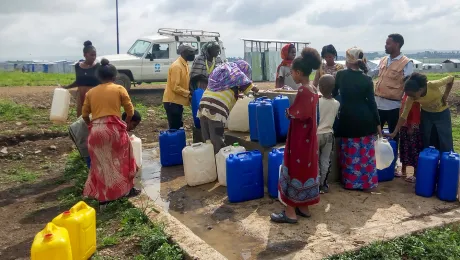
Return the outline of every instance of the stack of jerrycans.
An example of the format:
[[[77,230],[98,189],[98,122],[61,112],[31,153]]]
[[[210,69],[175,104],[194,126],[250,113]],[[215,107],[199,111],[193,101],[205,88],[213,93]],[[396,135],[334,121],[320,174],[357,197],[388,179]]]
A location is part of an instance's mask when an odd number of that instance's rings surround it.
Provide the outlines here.
[[[48,226],[54,227],[59,236],[49,239],[42,238],[48,236],[54,237],[53,230],[44,231],[38,233],[32,245],[31,256],[31,260],[50,260],[54,259],[67,260],[85,260],[90,258],[96,251],[96,211],[81,200],[69,210],[64,212],[53,219],[52,223],[49,223],[45,229],[47,230]],[[71,257],[66,254],[67,248],[71,248]]]

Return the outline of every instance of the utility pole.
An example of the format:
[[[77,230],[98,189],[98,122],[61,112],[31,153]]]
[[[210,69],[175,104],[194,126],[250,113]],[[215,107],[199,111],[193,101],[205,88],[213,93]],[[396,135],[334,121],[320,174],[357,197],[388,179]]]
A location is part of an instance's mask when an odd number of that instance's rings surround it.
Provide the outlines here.
[[[118,17],[118,0],[116,0],[116,26],[117,42],[117,54],[119,54],[119,32]]]

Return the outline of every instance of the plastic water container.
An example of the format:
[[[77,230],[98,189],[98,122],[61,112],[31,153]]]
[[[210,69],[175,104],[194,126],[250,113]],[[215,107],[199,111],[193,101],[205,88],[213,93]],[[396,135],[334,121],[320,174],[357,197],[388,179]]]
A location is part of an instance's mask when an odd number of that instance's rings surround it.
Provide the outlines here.
[[[142,140],[134,135],[133,134],[130,138],[131,144],[133,149],[133,153],[135,158],[136,163],[139,168],[142,166]]]
[[[197,113],[199,109],[199,105],[202,97],[204,93],[204,90],[200,88],[199,88],[195,90],[194,90],[192,94],[191,105],[192,109],[192,113],[195,127],[199,129],[201,128],[200,121],[198,117],[197,118]]]
[[[259,144],[264,147],[270,147],[275,146],[277,142],[275,126],[274,117],[273,105],[269,102],[261,101],[257,106],[257,122],[258,136]]]
[[[253,99],[249,97],[245,97],[241,99],[238,99],[236,103],[230,112],[227,122],[228,126],[228,130],[232,131],[243,132],[249,132],[249,123],[248,106],[249,104]]]
[[[266,97],[260,97],[248,103],[248,114],[249,122],[250,140],[253,141],[258,141],[257,119],[257,106],[262,100],[266,101],[270,101],[271,100]]]
[[[64,227],[59,227],[52,223],[48,223],[44,229],[36,234],[31,249],[31,260],[72,260],[71,242],[70,241],[68,232]]]
[[[239,145],[240,144],[236,143],[231,146],[228,146],[220,149],[216,156],[216,160],[217,172],[219,184],[223,186],[227,186],[226,173],[227,175],[226,168],[226,161],[230,154],[234,154],[242,152],[245,152],[246,150],[243,146],[239,146]]]
[[[213,182],[217,179],[216,165],[213,145],[208,139],[205,143],[196,143],[191,145],[184,148],[182,152],[182,156],[184,160],[184,173],[186,182],[190,186],[196,186],[208,183]]]
[[[254,151],[249,151],[230,155],[227,159],[226,163],[227,175],[227,190],[229,202],[234,203],[252,200],[264,197],[263,171],[262,154],[256,150]]]
[[[376,168],[379,170],[383,170],[389,167],[395,159],[394,154],[393,148],[388,140],[384,138],[378,138],[375,142],[375,148]]]
[[[394,179],[395,175],[394,176],[395,172],[396,164],[398,157],[398,146],[397,142],[393,140],[389,140],[389,142],[393,150],[394,158],[390,166],[382,170],[377,170],[378,178],[378,182],[382,182],[391,181]]]
[[[439,167],[439,175],[437,187],[437,195],[440,200],[451,202],[455,201],[457,198],[458,185],[459,177],[459,165],[460,161],[459,154],[452,152],[444,152],[441,157]]]
[[[271,197],[276,198],[278,197],[278,191],[279,171],[280,167],[282,164],[284,157],[284,148],[275,148],[269,153],[268,158],[268,192]]]
[[[435,147],[431,147],[425,149],[420,153],[417,166],[415,191],[416,195],[424,197],[429,197],[433,196],[435,189],[436,185],[436,181],[437,171],[439,159],[439,151],[434,148]]]
[[[71,245],[73,260],[85,260],[90,258],[96,250],[96,214],[95,210],[84,202],[80,201],[69,210],[62,213],[51,221],[57,226],[65,228],[68,231]]]
[[[184,129],[172,129],[165,131],[161,131],[159,137],[160,157],[160,161],[161,165],[166,167],[169,166],[182,165],[183,163],[182,155],[182,151],[186,145],[186,137]]]
[[[52,103],[50,113],[50,121],[57,123],[66,123],[67,121],[68,116],[69,112],[70,100],[71,96],[69,91],[63,88],[56,88],[54,91]]]
[[[288,132],[289,124],[290,120],[286,117],[285,113],[286,109],[290,106],[289,98],[286,96],[281,95],[276,97],[273,101],[274,119],[275,123],[276,135],[278,140],[283,141],[286,139]]]

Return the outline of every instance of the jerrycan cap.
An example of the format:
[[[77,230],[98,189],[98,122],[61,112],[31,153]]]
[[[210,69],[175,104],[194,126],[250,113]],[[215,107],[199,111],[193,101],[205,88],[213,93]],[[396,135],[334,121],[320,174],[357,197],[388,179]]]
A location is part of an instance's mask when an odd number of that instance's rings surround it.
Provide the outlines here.
[[[236,141],[234,144],[233,142],[233,147],[238,147],[239,145],[238,141],[237,143]]]
[[[67,216],[71,215],[71,211],[69,210],[67,210],[63,212],[64,217],[65,216]]]
[[[47,233],[44,235],[44,239],[47,240],[51,240],[53,238],[53,234],[51,233]]]

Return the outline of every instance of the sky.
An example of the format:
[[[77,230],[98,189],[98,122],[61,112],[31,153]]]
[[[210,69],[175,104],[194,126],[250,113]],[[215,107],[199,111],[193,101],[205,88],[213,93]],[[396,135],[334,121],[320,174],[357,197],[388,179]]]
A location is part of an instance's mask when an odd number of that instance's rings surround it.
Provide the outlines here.
[[[286,39],[311,42],[312,47],[319,49],[328,44],[332,44],[341,52],[353,46],[359,46],[365,51],[383,51],[386,38],[391,33],[401,33],[406,40],[402,51],[431,49],[442,50],[460,50],[460,33],[456,32],[460,23],[460,0],[275,0],[154,0],[119,0],[120,53],[125,53],[138,37],[154,34],[160,27],[200,29],[219,32],[226,48],[227,56],[243,56],[243,44],[240,38]],[[91,40],[100,55],[116,53],[116,15],[115,0],[0,0],[0,60],[11,59],[34,59],[60,57],[81,57],[84,40]]]

